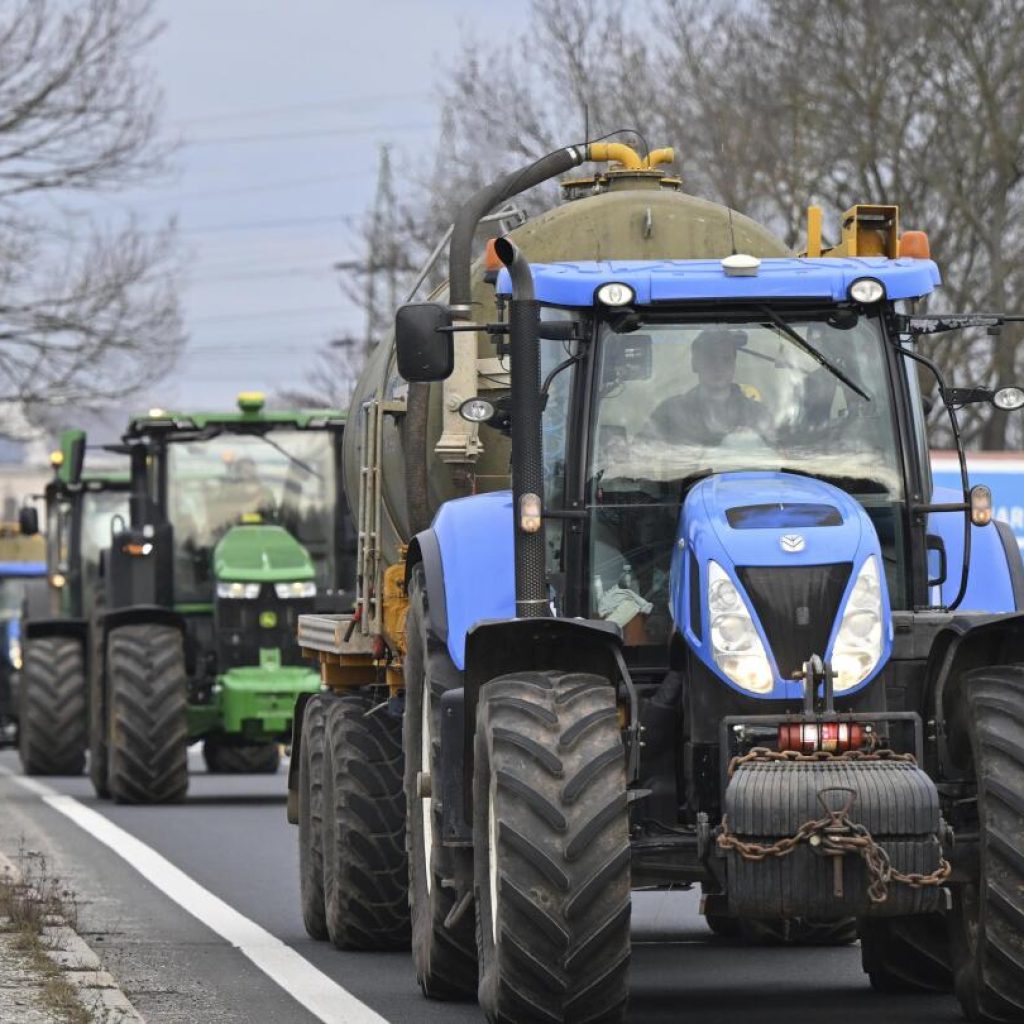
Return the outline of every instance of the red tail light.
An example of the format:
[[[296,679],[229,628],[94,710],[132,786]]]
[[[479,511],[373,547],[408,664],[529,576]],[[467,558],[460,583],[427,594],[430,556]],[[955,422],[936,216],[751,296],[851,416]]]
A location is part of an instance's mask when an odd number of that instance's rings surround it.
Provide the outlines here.
[[[794,751],[802,753],[812,753],[818,751],[838,753],[859,749],[865,745],[867,734],[864,726],[856,723],[838,722],[812,724],[790,723],[780,725],[778,733],[778,750],[783,751]]]

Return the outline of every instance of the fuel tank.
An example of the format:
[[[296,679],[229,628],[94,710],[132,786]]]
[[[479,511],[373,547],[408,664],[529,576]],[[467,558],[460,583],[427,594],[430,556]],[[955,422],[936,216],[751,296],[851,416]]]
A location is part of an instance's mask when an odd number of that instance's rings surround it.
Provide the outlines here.
[[[607,170],[593,177],[561,183],[566,201],[515,228],[509,235],[532,263],[563,260],[721,258],[738,251],[761,257],[788,255],[785,244],[755,221],[726,207],[682,192],[679,180],[656,170]],[[443,432],[451,427],[456,399],[465,399],[482,390],[493,392],[502,385],[503,371],[495,361],[495,349],[488,336],[480,332],[476,337],[476,390],[455,394],[450,383],[431,385],[426,436],[408,437],[403,415],[386,414],[382,420],[380,474],[381,497],[379,545],[385,564],[396,562],[400,545],[410,540],[410,514],[407,506],[406,459],[425,459],[428,465],[428,503],[431,516],[442,502],[472,493],[509,488],[509,439],[487,426],[472,427],[471,451],[462,457],[436,451]],[[355,387],[344,439],[344,486],[353,511],[358,507],[369,403],[400,401],[408,388],[396,371],[393,333],[375,347]],[[474,265],[472,283],[475,321],[491,322],[497,317],[493,286],[487,282],[482,258]],[[448,289],[442,285],[431,298],[444,302]]]

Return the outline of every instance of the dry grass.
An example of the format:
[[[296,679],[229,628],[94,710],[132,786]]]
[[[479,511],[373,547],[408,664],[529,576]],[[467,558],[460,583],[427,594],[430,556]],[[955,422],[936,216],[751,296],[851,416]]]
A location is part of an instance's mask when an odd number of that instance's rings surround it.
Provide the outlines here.
[[[46,927],[60,923],[77,928],[78,906],[75,893],[50,871],[45,856],[21,848],[17,859],[21,875],[19,880],[0,875],[0,931],[13,936],[12,947],[22,953],[43,979],[41,1001],[46,1008],[57,1014],[68,1024],[92,1024],[94,1016],[80,1001],[76,989],[65,980],[62,969],[47,954],[54,947],[43,932]]]

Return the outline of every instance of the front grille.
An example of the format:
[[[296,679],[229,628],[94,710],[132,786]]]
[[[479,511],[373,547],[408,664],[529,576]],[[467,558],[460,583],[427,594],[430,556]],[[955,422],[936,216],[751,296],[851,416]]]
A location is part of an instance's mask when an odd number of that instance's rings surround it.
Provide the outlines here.
[[[737,567],[737,573],[752,602],[754,611],[762,625],[782,677],[789,678],[801,671],[803,663],[814,653],[824,658],[826,648],[852,568],[852,563],[836,563],[819,566],[753,567]]]
[[[253,600],[239,599],[217,599],[215,607],[215,620],[218,670],[223,671],[235,667],[259,665],[260,649],[278,649],[281,653],[281,664],[296,665],[304,663],[296,640],[298,615],[313,611],[313,599],[279,599],[272,584],[263,584],[258,598]],[[272,613],[276,619],[275,625],[269,627],[261,624],[261,616],[265,613]]]

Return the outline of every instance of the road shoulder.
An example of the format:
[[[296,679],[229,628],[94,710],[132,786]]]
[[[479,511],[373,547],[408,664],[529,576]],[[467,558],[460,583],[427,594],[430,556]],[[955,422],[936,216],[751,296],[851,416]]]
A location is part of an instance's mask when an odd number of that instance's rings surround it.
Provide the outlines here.
[[[74,930],[77,914],[72,892],[49,870],[44,856],[23,846],[13,858],[0,848],[0,1019],[33,1024],[145,1024],[140,1016],[95,953]]]

